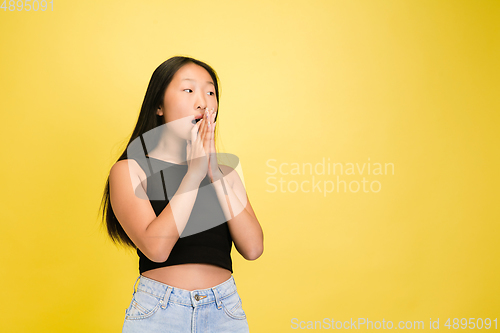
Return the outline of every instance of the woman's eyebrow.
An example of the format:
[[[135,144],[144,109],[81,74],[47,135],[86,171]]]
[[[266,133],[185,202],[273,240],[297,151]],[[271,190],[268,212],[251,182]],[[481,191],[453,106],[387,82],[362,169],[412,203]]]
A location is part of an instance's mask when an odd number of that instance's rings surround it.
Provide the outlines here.
[[[185,80],[196,81],[194,79],[186,78],[182,79],[181,81]],[[214,85],[215,84],[211,81],[206,81],[206,83]]]

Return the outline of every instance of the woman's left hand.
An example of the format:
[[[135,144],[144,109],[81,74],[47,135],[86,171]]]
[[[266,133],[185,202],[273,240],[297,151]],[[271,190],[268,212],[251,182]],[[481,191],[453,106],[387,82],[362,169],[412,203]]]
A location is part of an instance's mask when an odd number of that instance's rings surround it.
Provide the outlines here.
[[[210,143],[209,160],[208,169],[207,173],[212,183],[224,177],[219,168],[217,158],[217,153],[215,147],[214,133],[215,131],[215,119],[217,111],[214,112],[212,108],[209,112],[208,120],[210,120],[210,124],[209,133]]]

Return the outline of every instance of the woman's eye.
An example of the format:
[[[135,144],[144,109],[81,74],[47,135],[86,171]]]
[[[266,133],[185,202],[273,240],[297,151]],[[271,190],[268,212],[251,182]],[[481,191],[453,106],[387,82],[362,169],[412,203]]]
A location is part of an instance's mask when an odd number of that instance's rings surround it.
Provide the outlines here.
[[[186,89],[182,90],[184,91],[193,92],[193,90],[188,88]],[[215,93],[210,91],[209,94],[211,95],[215,95]]]

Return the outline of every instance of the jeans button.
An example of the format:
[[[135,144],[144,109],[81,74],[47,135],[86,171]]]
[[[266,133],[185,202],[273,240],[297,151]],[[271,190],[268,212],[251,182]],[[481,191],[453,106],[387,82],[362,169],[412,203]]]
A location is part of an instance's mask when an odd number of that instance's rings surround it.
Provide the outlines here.
[[[199,301],[200,298],[198,294],[197,293],[194,297],[196,301]]]

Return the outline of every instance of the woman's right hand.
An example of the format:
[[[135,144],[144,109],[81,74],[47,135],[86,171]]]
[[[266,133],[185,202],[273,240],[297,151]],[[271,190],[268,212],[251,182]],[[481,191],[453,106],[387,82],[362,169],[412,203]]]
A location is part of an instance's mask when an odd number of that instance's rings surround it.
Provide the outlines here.
[[[188,169],[187,173],[201,182],[207,174],[209,160],[209,156],[206,152],[205,146],[209,145],[210,138],[208,126],[207,122],[208,120],[205,113],[202,119],[194,125],[191,131],[191,140],[187,141],[186,153],[187,159]]]

